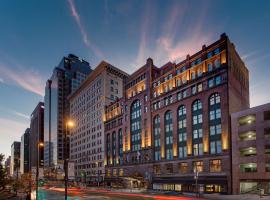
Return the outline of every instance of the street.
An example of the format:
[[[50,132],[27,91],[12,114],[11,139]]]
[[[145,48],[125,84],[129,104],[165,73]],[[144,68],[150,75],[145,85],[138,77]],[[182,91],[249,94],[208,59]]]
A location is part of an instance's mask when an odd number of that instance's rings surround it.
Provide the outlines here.
[[[79,190],[73,190],[68,192],[68,199],[71,200],[84,200],[88,199],[101,200],[124,200],[128,199],[129,200],[191,200],[196,198],[188,197],[183,197],[171,196],[161,195],[141,194],[122,192],[114,192],[103,190],[89,190],[85,191]],[[59,188],[57,189],[43,189],[39,191],[39,200],[59,200],[64,199],[64,190],[63,190]]]

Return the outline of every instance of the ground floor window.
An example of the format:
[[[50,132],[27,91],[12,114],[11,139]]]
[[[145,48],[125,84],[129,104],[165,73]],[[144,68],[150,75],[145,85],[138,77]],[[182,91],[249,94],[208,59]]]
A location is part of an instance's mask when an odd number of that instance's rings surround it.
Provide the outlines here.
[[[257,182],[240,182],[240,193],[252,192],[250,191],[254,190],[257,190],[258,184]]]
[[[221,191],[221,185],[205,185],[205,191],[208,192],[214,193],[212,192],[216,193],[220,193]]]

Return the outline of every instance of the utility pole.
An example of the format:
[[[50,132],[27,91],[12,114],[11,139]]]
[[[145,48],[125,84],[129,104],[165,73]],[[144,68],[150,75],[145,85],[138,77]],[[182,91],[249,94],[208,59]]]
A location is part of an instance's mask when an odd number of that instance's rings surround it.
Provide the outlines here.
[[[67,200],[67,194],[68,178],[68,163],[67,148],[67,140],[68,128],[72,128],[74,125],[73,121],[69,120],[68,120],[64,123],[66,123],[66,128],[64,136],[64,163],[65,179],[65,200]]]

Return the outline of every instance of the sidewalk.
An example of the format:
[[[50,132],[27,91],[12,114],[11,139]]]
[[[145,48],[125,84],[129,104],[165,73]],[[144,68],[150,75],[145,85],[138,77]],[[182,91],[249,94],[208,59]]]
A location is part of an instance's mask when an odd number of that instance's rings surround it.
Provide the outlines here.
[[[211,200],[270,200],[270,196],[262,196],[262,198],[259,197],[261,196],[254,194],[249,194],[233,195],[229,195],[213,194],[205,194],[204,193],[203,198]]]

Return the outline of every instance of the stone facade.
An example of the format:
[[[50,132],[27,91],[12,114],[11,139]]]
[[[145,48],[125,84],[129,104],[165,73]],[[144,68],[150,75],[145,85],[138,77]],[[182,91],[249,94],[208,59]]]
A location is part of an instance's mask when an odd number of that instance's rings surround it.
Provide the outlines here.
[[[194,171],[199,173],[198,183],[207,192],[221,192],[232,193],[231,174],[231,143],[230,114],[249,107],[249,75],[247,69],[226,35],[222,34],[219,40],[208,46],[203,45],[202,50],[191,56],[187,55],[186,59],[178,64],[169,62],[160,68],[156,67],[151,58],[147,59],[147,63],[131,75],[126,83],[124,93],[119,105],[121,112],[114,112],[115,102],[106,107],[106,114],[105,127],[105,165],[106,173],[105,180],[112,185],[116,184],[125,187],[142,187],[163,190],[196,191],[194,176]],[[119,148],[123,148],[123,153],[119,156]],[[122,132],[121,139],[118,133],[120,129]]]

